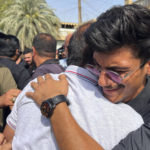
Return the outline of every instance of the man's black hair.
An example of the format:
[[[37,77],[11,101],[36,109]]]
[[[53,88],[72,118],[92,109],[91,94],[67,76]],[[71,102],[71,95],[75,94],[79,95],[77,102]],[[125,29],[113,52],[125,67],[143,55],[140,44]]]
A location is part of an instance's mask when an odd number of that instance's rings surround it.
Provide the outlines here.
[[[55,38],[51,35],[47,33],[40,33],[34,37],[33,42],[33,46],[39,54],[41,56],[50,56],[51,53],[56,53],[56,42]]]
[[[19,40],[16,36],[12,35],[7,35],[6,39],[9,45],[10,44],[14,50],[18,50],[16,49],[20,50],[20,45]]]
[[[84,66],[85,64],[93,62],[93,57],[92,59],[93,53],[88,47],[86,43],[84,35],[83,35],[86,29],[90,26],[93,21],[90,21],[80,26],[73,34],[69,42],[68,49],[68,53],[67,64],[70,65]]]
[[[91,49],[98,52],[108,53],[113,51],[124,46],[128,46],[133,49],[132,50],[132,51],[135,56],[136,57],[141,59],[141,61],[145,61],[149,59],[150,59],[150,10],[142,6],[133,4],[133,5],[118,6],[114,7],[102,14],[98,17],[96,22],[92,25],[90,27],[85,33],[85,37],[87,42]]]
[[[14,56],[14,51],[12,51],[12,47],[5,41],[7,40],[1,39],[0,40],[0,56],[5,56],[10,57]]]
[[[20,52],[20,46],[19,41],[17,37],[12,35],[5,35],[5,38],[1,39],[1,43],[0,56],[14,57],[12,56],[16,55],[16,50],[18,49]]]
[[[33,50],[31,48],[25,47],[23,54],[24,55],[29,53],[33,53]]]

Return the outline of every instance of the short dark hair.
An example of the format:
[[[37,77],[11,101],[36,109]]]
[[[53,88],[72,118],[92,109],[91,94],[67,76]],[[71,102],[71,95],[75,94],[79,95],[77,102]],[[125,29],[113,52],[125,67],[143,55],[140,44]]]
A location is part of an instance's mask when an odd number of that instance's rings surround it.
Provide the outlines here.
[[[39,54],[41,56],[49,56],[51,52],[52,53],[56,53],[56,42],[55,38],[51,35],[47,33],[40,33],[34,37],[33,41],[33,45],[36,50]]]
[[[12,51],[12,49],[10,45],[7,45],[9,44],[5,41],[7,40],[1,39],[0,40],[0,56],[5,56],[10,57],[14,56],[14,51]]]
[[[17,37],[13,35],[4,35],[4,38],[0,38],[1,39],[1,43],[0,56],[14,57],[12,56],[16,55],[16,50],[18,49],[20,52],[20,46],[19,41]]]
[[[94,21],[90,21],[88,22],[87,22],[78,27],[76,31],[73,33],[68,45],[68,53],[67,64],[69,65],[73,65],[82,66],[87,63],[89,63],[93,60],[92,55],[93,57],[93,52],[89,49],[88,49],[85,39],[84,35],[83,35],[85,31],[93,22]]]
[[[143,6],[132,4],[133,5],[118,6],[114,7],[102,14],[98,17],[96,22],[92,24],[88,30],[86,31],[85,36],[87,42],[91,49],[98,52],[108,53],[113,51],[124,46],[128,46],[132,48],[132,52],[134,53],[134,56],[141,59],[141,61],[147,61],[150,57],[150,10],[146,8]]]
[[[25,47],[23,53],[23,55],[30,53],[33,53],[33,50],[31,48]]]
[[[20,45],[19,40],[16,36],[12,35],[7,35],[6,38],[7,43],[11,45],[14,50],[16,51],[17,49],[20,50]]]

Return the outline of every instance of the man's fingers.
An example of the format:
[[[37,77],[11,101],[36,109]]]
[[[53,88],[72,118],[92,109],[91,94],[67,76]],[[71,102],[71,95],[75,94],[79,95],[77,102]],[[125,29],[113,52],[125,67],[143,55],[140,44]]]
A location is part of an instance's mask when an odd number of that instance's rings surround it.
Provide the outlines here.
[[[14,93],[18,95],[21,91],[22,90],[16,89],[10,89],[7,93],[11,94],[15,94]]]
[[[45,80],[49,79],[53,79],[51,75],[50,74],[46,74],[45,76]]]
[[[37,82],[40,83],[44,81],[44,78],[41,76],[40,76],[37,78]]]
[[[6,139],[5,138],[4,134],[0,133],[0,145],[3,144],[5,144]]]
[[[20,92],[17,92],[12,94],[13,97],[17,97],[18,96]]]
[[[63,81],[63,80],[67,81],[66,76],[65,74],[61,74],[60,76],[59,74],[59,78],[58,76],[59,80]]]
[[[64,86],[69,84],[68,83],[68,82],[65,74],[63,74],[58,77],[60,81]]]
[[[38,83],[34,82],[31,82],[31,86],[35,91],[38,87]]]

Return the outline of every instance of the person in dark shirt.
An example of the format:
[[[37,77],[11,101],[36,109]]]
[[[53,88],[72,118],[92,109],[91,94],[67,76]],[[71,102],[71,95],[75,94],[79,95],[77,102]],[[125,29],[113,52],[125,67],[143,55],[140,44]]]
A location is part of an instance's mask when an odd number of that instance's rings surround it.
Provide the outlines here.
[[[60,73],[64,71],[64,68],[60,65],[58,60],[56,58],[55,60],[56,52],[56,42],[55,38],[51,35],[46,33],[41,33],[37,35],[36,35],[33,40],[33,58],[35,63],[37,67],[32,76],[31,79],[33,79],[39,76],[43,75],[47,73]]]
[[[16,36],[10,35],[6,35],[5,39],[0,39],[0,63],[9,68],[13,76],[15,81],[16,81],[17,87],[18,89],[22,90],[26,85],[29,81],[30,77],[31,77],[27,70],[23,67],[16,64],[16,62],[15,62],[18,57],[19,51],[18,53],[19,49],[19,41]]]
[[[26,86],[29,81],[30,77],[31,77],[29,73],[25,68],[21,66],[16,64],[16,60],[18,59],[19,55],[19,41],[16,36],[10,35],[5,35],[5,39],[4,37],[0,38],[0,64],[2,64],[10,70],[15,81],[17,85],[17,88],[21,90]],[[9,107],[5,107],[4,109],[3,107],[3,118],[4,126],[6,123],[6,119],[9,113],[10,113],[10,109]]]
[[[21,62],[23,63],[24,61],[24,67],[27,69],[31,76],[32,76],[32,75],[34,72],[36,68],[36,66],[33,60],[33,50],[29,48],[25,47],[23,54],[23,60],[25,60]]]

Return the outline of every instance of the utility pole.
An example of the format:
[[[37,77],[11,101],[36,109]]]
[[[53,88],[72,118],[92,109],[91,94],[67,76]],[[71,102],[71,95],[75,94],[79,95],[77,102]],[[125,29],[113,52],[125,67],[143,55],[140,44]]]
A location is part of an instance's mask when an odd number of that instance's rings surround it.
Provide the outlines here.
[[[82,19],[81,8],[81,0],[78,0],[78,24],[80,25],[82,23]]]

